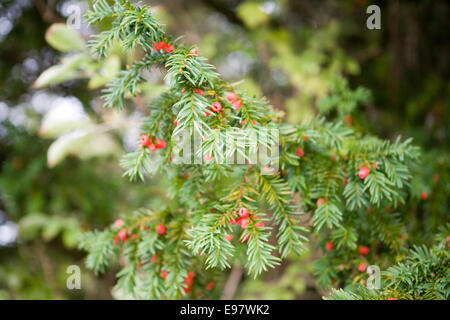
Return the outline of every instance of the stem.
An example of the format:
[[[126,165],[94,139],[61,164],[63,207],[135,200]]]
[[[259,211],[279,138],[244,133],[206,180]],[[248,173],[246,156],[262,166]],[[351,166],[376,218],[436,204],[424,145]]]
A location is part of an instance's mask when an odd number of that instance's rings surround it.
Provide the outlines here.
[[[233,299],[233,297],[239,284],[242,277],[243,271],[242,267],[239,265],[235,265],[232,269],[224,288],[224,291],[221,300],[229,300]]]

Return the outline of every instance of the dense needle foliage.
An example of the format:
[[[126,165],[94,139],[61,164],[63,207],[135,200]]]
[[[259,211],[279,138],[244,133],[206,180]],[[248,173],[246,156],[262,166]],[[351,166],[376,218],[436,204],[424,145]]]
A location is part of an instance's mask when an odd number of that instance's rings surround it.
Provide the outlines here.
[[[217,297],[221,291],[225,274],[222,270],[241,263],[254,277],[277,265],[290,254],[303,254],[310,237],[319,246],[333,252],[322,257],[315,263],[314,271],[321,285],[327,286],[339,279],[342,286],[361,280],[369,264],[386,264],[386,258],[402,249],[402,237],[406,230],[407,212],[401,210],[409,196],[410,183],[420,155],[410,139],[398,138],[393,142],[360,133],[348,123],[328,121],[320,117],[299,125],[283,124],[282,113],[263,99],[248,96],[235,85],[226,83],[215,70],[197,50],[167,36],[147,6],[133,5],[126,1],[116,1],[111,7],[105,0],[97,1],[85,17],[91,24],[110,18],[111,27],[95,36],[90,45],[93,53],[99,57],[107,56],[110,48],[117,45],[127,50],[141,49],[144,55],[107,84],[104,94],[105,106],[121,110],[126,107],[126,98],[138,94],[139,83],[143,82],[142,71],[157,68],[164,70],[167,87],[163,93],[148,104],[150,115],[142,120],[141,134],[153,141],[167,142],[161,150],[152,150],[144,145],[124,157],[121,163],[130,180],[145,180],[147,175],[156,175],[167,189],[166,205],[132,212],[106,230],[87,233],[81,247],[89,252],[86,264],[97,273],[104,272],[113,258],[123,257],[124,265],[118,276],[117,288],[139,298]],[[224,153],[238,154],[249,161],[249,149],[264,147],[259,141],[253,146],[245,139],[239,139],[233,132],[255,133],[272,143],[279,138],[279,159],[271,159],[266,163],[236,165],[223,163]],[[334,93],[320,102],[320,108],[347,114],[359,104],[368,102],[371,94],[363,87],[352,91],[343,79],[337,78]],[[202,137],[197,156],[204,160],[202,164],[177,163],[172,156],[176,148],[174,137],[185,130]],[[417,248],[412,253],[414,260],[435,254],[448,263],[445,245],[442,253],[435,253],[437,249]],[[244,227],[235,222],[242,207],[251,212]],[[388,270],[396,278],[404,277],[401,265]],[[266,175],[267,165],[274,165],[275,160],[279,170]],[[434,297],[446,297],[445,291],[441,287]],[[412,287],[408,280],[394,280],[390,286],[397,288],[394,281],[403,281]],[[218,101],[221,107],[217,112],[212,106]],[[274,128],[279,130],[279,137],[272,134]],[[339,291],[331,297],[341,297]]]

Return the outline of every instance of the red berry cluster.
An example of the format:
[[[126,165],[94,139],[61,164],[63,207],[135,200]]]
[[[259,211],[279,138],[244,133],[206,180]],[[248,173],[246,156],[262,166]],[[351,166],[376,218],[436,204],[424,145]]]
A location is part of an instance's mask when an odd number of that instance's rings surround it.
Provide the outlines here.
[[[195,88],[194,87],[193,92],[198,94],[202,96],[204,96],[204,92],[200,89],[199,88]]]
[[[244,208],[240,208],[239,213],[239,218],[236,219],[229,222],[232,224],[236,224],[241,225],[242,229],[246,229],[248,224],[250,220],[251,219],[255,221],[259,219],[258,215],[253,215],[253,212],[250,212],[250,215],[248,209],[243,207]],[[255,223],[256,228],[257,227],[264,227],[264,223],[261,221],[259,221]]]
[[[304,154],[304,153],[303,149],[299,146],[296,151],[297,156],[301,158]]]
[[[164,140],[160,139],[159,140],[155,138],[153,139],[153,143],[150,137],[146,134],[142,134],[140,139],[141,145],[141,147],[146,147],[152,152],[157,150],[158,149],[162,149],[166,148],[166,143]]]
[[[115,237],[114,240],[114,244],[118,245],[119,244],[119,240],[123,242],[123,243],[127,241],[128,239],[128,233],[127,229],[121,229]],[[124,220],[123,219],[119,219],[114,222],[114,226],[117,230],[118,229],[122,228],[125,224]]]
[[[240,100],[239,97],[236,93],[232,92],[228,92],[226,95],[226,99],[230,102],[231,102],[235,111],[237,111],[241,108],[242,104],[241,98]]]
[[[256,222],[254,224],[255,227],[264,227],[264,223],[262,221],[258,221],[259,217],[251,212],[246,208],[242,207],[238,212],[239,216],[238,218],[230,220],[230,224],[235,225],[235,224],[240,225],[242,229],[246,229],[250,221]],[[230,241],[233,239],[233,235],[231,233],[225,236],[226,240]],[[244,241],[248,241],[250,237],[248,234],[247,237],[242,240]]]
[[[174,48],[174,46],[163,41],[159,41],[161,42],[153,43],[152,47],[153,45],[154,50],[158,51],[163,50],[167,53],[169,53],[173,52]]]
[[[187,276],[184,281],[183,287],[182,288],[185,294],[187,294],[191,292],[193,287],[193,283],[195,276],[194,272],[193,271],[189,271]]]

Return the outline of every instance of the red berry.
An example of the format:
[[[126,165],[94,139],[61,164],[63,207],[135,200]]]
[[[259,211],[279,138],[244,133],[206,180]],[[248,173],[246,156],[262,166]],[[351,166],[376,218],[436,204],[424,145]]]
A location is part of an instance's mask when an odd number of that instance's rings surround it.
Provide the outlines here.
[[[255,226],[258,227],[264,227],[264,223],[260,221],[256,223]]]
[[[212,160],[213,156],[209,154],[206,154],[204,157],[205,162],[210,162],[208,161]]]
[[[246,229],[249,222],[250,221],[246,218],[242,218],[244,219],[241,219],[240,224],[240,226],[244,229]]]
[[[195,273],[193,271],[189,271],[187,275],[188,280],[189,279],[193,279],[195,277]]]
[[[334,246],[333,242],[329,241],[328,242],[327,241],[325,245],[325,249],[326,251],[330,251],[332,250]]]
[[[189,286],[187,287],[182,287],[183,290],[185,294],[187,294],[191,292],[192,290],[193,289]]]
[[[390,297],[392,298],[388,298],[388,300],[399,300],[396,298]]]
[[[241,108],[242,104],[242,101],[239,99],[232,102],[232,103],[235,110],[236,111],[237,111]]]
[[[316,203],[317,207],[321,206],[320,205],[325,203],[325,200],[323,198],[319,198]]]
[[[159,223],[156,229],[157,233],[161,235],[165,233],[166,229],[165,225],[161,223]]]
[[[358,174],[361,179],[365,179],[369,174],[370,170],[368,167],[362,167],[359,171],[359,173]]]
[[[226,99],[230,102],[232,102],[238,99],[238,95],[236,93],[232,92],[228,92],[226,95]]]
[[[209,282],[206,286],[205,289],[209,291],[213,289],[214,287],[214,283],[213,282]]]
[[[423,190],[420,194],[420,197],[422,200],[426,200],[428,198],[428,194],[424,191]]]
[[[210,114],[211,113],[205,112],[203,114],[204,117],[208,117]]]
[[[142,147],[143,146],[149,146],[151,144],[151,140],[147,134],[142,134],[140,139]]]
[[[128,236],[127,230],[123,229],[119,231],[118,236],[122,242],[125,242],[127,240]]]
[[[358,269],[360,272],[364,272],[366,269],[366,267],[364,263],[362,263],[358,265]]]
[[[234,219],[232,219],[228,222],[232,225],[235,225],[236,224],[236,220]]]
[[[143,267],[143,263],[142,262],[138,262],[137,264],[141,269]]]
[[[218,112],[222,110],[222,106],[220,102],[216,101],[217,102],[213,102],[211,106],[212,106],[212,111],[214,112]]]
[[[162,139],[158,140],[155,139],[155,145],[156,149],[162,149],[166,148],[166,142],[163,140]]]
[[[244,218],[248,217],[249,213],[248,209],[246,208],[240,208],[239,212],[239,216],[242,218]]]
[[[181,173],[181,177],[185,179],[187,179],[191,176],[187,173],[183,173],[182,175]]]
[[[114,238],[114,244],[117,245],[119,244],[119,237],[117,234]]]
[[[175,119],[172,121],[175,126],[179,125],[178,124],[177,120]]]
[[[298,147],[296,151],[296,154],[299,156],[297,157],[302,157],[304,154],[304,152],[301,147]]]
[[[174,48],[175,47],[171,44],[169,44],[165,43],[163,47],[163,48],[166,53],[170,53],[173,52]]]
[[[155,254],[151,257],[150,262],[152,262],[152,263],[156,262],[157,258],[157,255]]]
[[[233,237],[233,235],[231,233],[227,235],[226,234],[225,239],[228,240],[230,243],[231,241]]]
[[[369,248],[366,246],[360,246],[358,249],[359,254],[363,255],[367,255],[369,252]]]
[[[304,141],[307,141],[308,139],[306,135],[304,135],[303,138]]]
[[[152,152],[156,151],[157,147],[153,144],[150,144],[148,147],[148,149]]]
[[[164,270],[161,270],[161,278],[166,279],[168,275]]]
[[[132,241],[133,240],[137,239],[137,234],[133,234],[131,237]]]
[[[194,87],[193,92],[203,96],[204,94],[202,90],[197,88],[195,88]]]
[[[160,42],[154,43],[153,43],[152,47],[153,45],[154,50],[158,51],[162,49],[163,49],[163,48],[166,44],[165,42],[161,41]]]
[[[190,55],[194,55],[194,56],[198,55],[198,53],[197,49],[193,48],[195,49],[191,49],[189,52]]]
[[[114,227],[118,229],[122,227],[125,223],[123,219],[119,219],[114,222]]]
[[[351,126],[352,122],[352,116],[350,115],[346,115],[345,117],[344,115],[344,120],[347,126]]]

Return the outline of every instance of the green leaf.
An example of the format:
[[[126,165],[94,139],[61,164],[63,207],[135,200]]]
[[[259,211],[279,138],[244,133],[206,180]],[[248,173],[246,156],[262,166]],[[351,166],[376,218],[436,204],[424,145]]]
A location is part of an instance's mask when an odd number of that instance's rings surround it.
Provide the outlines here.
[[[46,41],[54,48],[62,52],[80,51],[85,49],[85,42],[81,35],[73,29],[68,27],[65,23],[57,23],[50,26],[45,35]]]
[[[86,55],[82,53],[67,57],[62,60],[61,64],[53,66],[44,71],[40,75],[33,84],[33,88],[42,88],[61,83],[67,81],[83,77],[85,74],[77,69],[90,58]]]
[[[120,70],[120,60],[119,56],[115,55],[111,55],[101,64],[100,68],[96,74],[91,78],[88,84],[88,89],[95,89],[105,85],[109,81],[116,77]]]
[[[60,137],[50,145],[47,154],[47,163],[50,168],[54,167],[70,154],[74,154],[78,152],[85,144],[88,140],[88,131],[84,130],[78,130],[73,132],[66,134]]]

